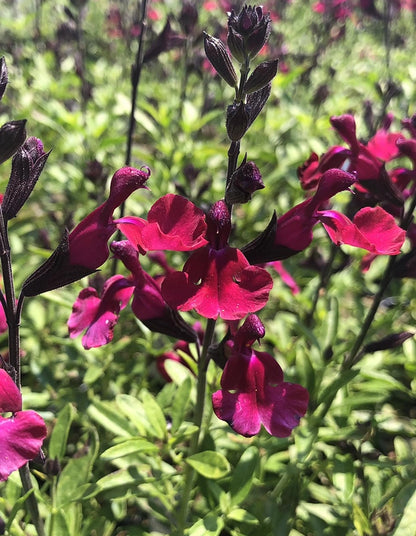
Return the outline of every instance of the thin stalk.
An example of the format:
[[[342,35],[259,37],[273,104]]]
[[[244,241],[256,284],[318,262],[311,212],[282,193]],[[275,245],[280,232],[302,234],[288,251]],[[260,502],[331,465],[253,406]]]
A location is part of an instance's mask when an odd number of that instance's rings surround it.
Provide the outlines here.
[[[333,243],[331,243],[330,255],[324,269],[320,274],[320,279],[315,291],[312,302],[311,308],[306,317],[305,322],[306,326],[311,327],[312,322],[320,295],[321,290],[327,287],[330,278],[333,272],[333,265],[338,251],[338,247]]]
[[[9,362],[14,370],[14,378],[19,391],[21,387],[20,345],[20,320],[23,301],[21,297],[16,305],[16,303],[13,274],[12,270],[10,246],[9,243],[7,225],[4,220],[2,211],[0,206],[0,254],[4,291],[1,300],[6,315],[8,326],[9,358]],[[36,498],[33,492],[27,498],[27,506],[33,522],[36,528],[38,536],[45,536],[42,519],[39,514],[38,506]],[[33,489],[30,476],[29,466],[26,463],[19,471],[20,477],[25,494]]]
[[[144,37],[147,25],[146,24],[147,0],[143,0],[141,4],[140,30],[138,38],[138,47],[131,75],[132,84],[131,91],[131,110],[130,112],[125,162],[125,166],[129,166],[131,161],[131,154],[135,124],[135,113],[138,91],[143,63],[144,48],[143,47]]]
[[[140,81],[143,63],[144,49],[144,37],[147,26],[146,22],[147,6],[147,0],[142,0],[141,4],[140,29],[138,37],[138,46],[134,63],[131,69],[131,105],[127,137],[126,146],[125,165],[130,167],[131,161],[131,155],[133,142],[133,138],[136,122],[135,117],[135,113],[138,93],[138,89]],[[118,258],[114,257],[111,271],[112,275],[115,275],[117,270]],[[120,207],[120,217],[122,218],[125,213],[125,202],[123,202]],[[121,235],[120,231],[118,231],[116,240],[120,240]]]
[[[194,423],[197,429],[191,439],[188,456],[192,456],[193,454],[197,453],[200,445],[201,429],[205,407],[206,385],[206,375],[209,362],[209,356],[208,351],[212,341],[215,329],[216,320],[208,318],[207,322],[202,351],[198,361],[197,397],[196,402],[194,418]],[[195,475],[195,471],[190,465],[186,465],[184,475],[184,486],[180,502],[177,524],[177,536],[184,536],[189,508],[189,504]]]

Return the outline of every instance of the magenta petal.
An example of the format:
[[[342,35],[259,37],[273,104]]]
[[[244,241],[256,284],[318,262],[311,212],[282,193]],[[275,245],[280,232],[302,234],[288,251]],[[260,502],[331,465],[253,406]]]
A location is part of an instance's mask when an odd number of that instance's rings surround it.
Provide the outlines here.
[[[47,434],[47,430],[44,421],[36,412],[30,410],[16,413],[16,415],[7,419],[0,417],[0,480],[6,480],[9,475],[14,471],[18,469],[37,456],[44,440]]]
[[[400,249],[405,239],[405,231],[398,226],[392,216],[380,207],[365,207],[358,212],[355,216],[353,222],[343,215],[335,211],[323,211],[318,214],[321,222],[327,231],[332,241],[339,245],[344,244],[362,248],[374,253],[381,254],[396,255],[400,253]]]
[[[74,338],[81,334],[91,324],[95,317],[101,300],[98,296],[97,292],[93,287],[89,287],[82,290],[79,294],[73,306],[71,315],[67,323],[70,337]]]
[[[18,388],[9,375],[4,369],[0,369],[0,413],[10,412],[15,413],[22,409],[22,399],[21,394]],[[0,456],[1,459],[1,453]]]
[[[207,241],[204,237],[207,227],[204,213],[191,202],[182,196],[171,194],[167,194],[154,203],[148,214],[148,223],[142,230],[142,239],[145,250],[163,250],[188,251],[196,249],[205,245]]]
[[[391,133],[384,129],[379,129],[376,133],[374,137],[368,142],[367,147],[371,154],[376,157],[385,162],[387,162],[397,157],[399,153],[398,145],[395,143],[399,140],[403,140],[404,136],[400,133]]]
[[[225,421],[238,433],[246,437],[250,437],[257,434],[260,430],[261,424],[261,419],[256,404],[256,397],[254,392],[247,393],[235,392],[232,393],[228,391],[220,390],[212,395],[213,410],[218,418]]]
[[[351,220],[344,215],[336,211],[330,210],[318,212],[318,215],[321,222],[328,233],[332,241],[337,245],[346,244],[357,247],[360,247],[364,249],[371,250],[371,245],[360,232],[358,228],[351,221]]]
[[[267,303],[269,293],[273,284],[272,279],[265,269],[250,265],[242,252],[234,248],[226,247],[220,250],[215,250],[207,247],[195,252],[188,260],[184,268],[185,275],[168,274],[162,284],[162,293],[169,306],[184,311],[194,309],[201,315],[207,318],[215,318],[219,316],[226,320],[242,319],[247,313],[258,311]]]
[[[8,328],[8,326],[5,312],[3,307],[0,303],[0,334],[6,332]]]
[[[271,385],[269,381],[265,391],[266,399],[258,404],[261,421],[268,432],[275,437],[288,437],[291,433],[292,429],[298,426],[300,418],[306,413],[309,398],[308,391],[300,385],[284,382],[277,385]]]
[[[123,233],[136,250],[138,250],[143,253],[146,253],[143,247],[142,238],[142,230],[147,224],[146,220],[138,217],[131,216],[127,216],[117,220],[115,222],[120,231]]]
[[[102,298],[93,320],[89,326],[82,340],[83,348],[88,349],[102,346],[109,343],[113,338],[113,332],[114,328],[117,323],[120,310],[126,306],[134,290],[134,286],[132,282],[120,275],[116,275],[109,279],[106,283],[103,290]]]
[[[236,432],[246,436],[255,435],[260,429],[261,422],[268,432],[277,437],[287,437],[298,424],[300,419],[306,412],[309,396],[307,390],[299,385],[283,382],[283,373],[279,365],[270,354],[250,350],[251,356],[238,353],[233,355],[226,364],[221,381],[221,390],[214,393],[212,400],[215,413],[221,419],[227,421]]]
[[[406,234],[405,230],[399,227],[396,223],[394,217],[382,208],[378,207],[365,207],[358,212],[353,219],[353,223],[358,227],[360,231],[372,245],[372,251],[379,254],[398,255],[404,242]]]

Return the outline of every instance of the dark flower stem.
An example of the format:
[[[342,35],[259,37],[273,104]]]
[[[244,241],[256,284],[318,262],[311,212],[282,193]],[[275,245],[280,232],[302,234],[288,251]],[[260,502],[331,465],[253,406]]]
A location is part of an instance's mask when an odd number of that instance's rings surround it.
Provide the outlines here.
[[[138,37],[138,46],[134,63],[131,69],[131,107],[129,119],[125,160],[125,166],[130,166],[134,132],[136,123],[135,118],[135,113],[138,93],[138,89],[140,81],[143,63],[144,49],[143,45],[145,32],[147,27],[146,21],[147,9],[147,0],[142,0],[139,10],[141,14],[140,17],[140,29]],[[114,257],[111,271],[112,275],[116,275],[118,261],[117,257]],[[123,202],[120,208],[120,219],[125,215],[125,202]],[[116,240],[121,240],[121,233],[118,231]]]
[[[208,319],[207,322],[203,345],[198,361],[197,395],[194,418],[194,423],[197,428],[191,440],[188,457],[198,452],[200,445],[201,432],[205,406],[206,392],[206,378],[209,361],[209,357],[208,350],[211,345],[215,329],[216,319]],[[185,466],[183,491],[180,500],[178,517],[177,522],[177,531],[175,535],[180,536],[184,536],[189,508],[189,503],[196,471],[189,465]]]
[[[20,391],[21,383],[20,348],[20,320],[23,303],[23,299],[21,296],[16,304],[13,274],[12,270],[10,249],[7,226],[4,220],[2,211],[0,205],[0,255],[2,272],[4,289],[4,295],[2,294],[0,300],[3,306],[5,312],[8,325],[9,359],[10,366],[13,368],[15,382]],[[28,463],[19,469],[19,472],[24,493],[32,492],[27,498],[27,506],[33,522],[36,528],[38,536],[44,536],[45,534],[42,520],[40,516],[37,501],[33,491]]]
[[[125,165],[129,166],[131,162],[131,156],[133,137],[135,126],[135,117],[134,117],[136,106],[138,91],[143,63],[144,48],[143,47],[144,37],[147,25],[146,24],[147,0],[143,0],[141,3],[140,30],[138,38],[138,46],[134,65],[132,67],[131,79],[132,83],[131,92],[131,107],[127,140],[127,144],[125,161]]]

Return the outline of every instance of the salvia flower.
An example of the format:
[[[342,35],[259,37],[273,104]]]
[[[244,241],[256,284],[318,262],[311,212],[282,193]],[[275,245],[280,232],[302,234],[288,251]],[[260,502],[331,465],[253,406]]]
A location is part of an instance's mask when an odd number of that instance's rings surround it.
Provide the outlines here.
[[[162,333],[191,342],[196,341],[196,335],[192,328],[184,322],[177,312],[172,310],[166,303],[162,296],[158,283],[142,268],[138,259],[138,253],[128,241],[121,241],[111,243],[111,249],[115,256],[120,259],[130,272],[130,276],[116,275],[107,280],[100,297],[95,289],[91,287],[82,290],[73,306],[72,313],[68,321],[69,334],[71,338],[77,337],[85,330],[82,342],[85,349],[103,346],[112,341],[114,328],[117,323],[120,311],[125,308],[132,296],[131,308],[134,314],[140,321],[152,331]]]
[[[106,261],[109,255],[108,242],[117,229],[116,223],[113,219],[113,213],[128,197],[134,191],[139,188],[146,188],[145,183],[150,175],[150,170],[146,168],[138,169],[130,167],[124,167],[116,172],[112,178],[109,198],[79,223],[69,235],[65,233],[60,244],[48,260],[35,271],[25,282],[22,288],[22,293],[26,296],[33,296],[66,285],[94,272]]]
[[[230,216],[225,201],[219,201],[212,206],[207,218],[208,222],[207,237],[209,244],[193,253],[185,264],[182,272],[168,274],[162,284],[162,293],[169,305],[181,311],[187,311],[194,309],[201,315],[207,318],[221,318],[227,320],[234,320],[243,318],[247,313],[258,311],[267,303],[268,297],[273,284],[271,276],[264,269],[251,265],[241,251],[228,245],[228,239],[231,228]]]
[[[287,437],[298,424],[301,417],[305,415],[309,399],[308,390],[297,384],[284,382],[282,369],[274,358],[270,354],[253,350],[252,346],[256,340],[264,336],[264,327],[256,315],[249,315],[233,339],[226,343],[229,356],[221,378],[221,389],[212,395],[212,399],[214,411],[218,418],[227,422],[235,432],[247,437],[258,434],[262,424],[271,435],[278,437]]]
[[[0,369],[0,413],[12,413],[12,416],[7,418],[0,416],[0,480],[6,480],[11,473],[24,465],[38,455],[44,440],[47,434],[46,426],[42,418],[35,412],[31,410],[22,411],[22,399],[20,391],[8,374],[4,369]]]
[[[254,263],[269,262],[275,260],[281,260],[295,254],[309,246],[313,238],[313,227],[319,222],[323,224],[332,241],[338,245],[345,244],[361,248],[377,254],[398,255],[405,238],[405,231],[398,226],[392,216],[380,207],[365,207],[356,214],[353,221],[336,211],[332,210],[322,210],[329,199],[339,192],[348,189],[356,180],[355,176],[351,174],[338,169],[331,169],[324,173],[321,178],[314,196],[294,207],[278,219],[274,218],[263,233],[243,249],[249,260]]]

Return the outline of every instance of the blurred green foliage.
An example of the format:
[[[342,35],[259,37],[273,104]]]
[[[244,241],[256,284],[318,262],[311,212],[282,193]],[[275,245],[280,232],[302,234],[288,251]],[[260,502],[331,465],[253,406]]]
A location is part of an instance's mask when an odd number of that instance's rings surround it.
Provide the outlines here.
[[[311,392],[311,413],[289,439],[276,439],[263,432],[251,440],[234,435],[227,425],[207,415],[203,451],[189,462],[197,473],[188,535],[248,536],[255,535],[411,536],[415,534],[416,461],[415,412],[416,343],[410,338],[402,348],[366,355],[358,368],[340,374],[340,363],[358,332],[386,260],[380,258],[366,275],[360,271],[359,260],[363,253],[347,249],[352,265],[334,276],[318,303],[313,327],[305,321],[320,274],[308,267],[308,250],[284,263],[302,290],[296,296],[277,278],[270,302],[260,315],[267,328],[263,348],[275,354],[288,380],[304,384]],[[150,332],[123,310],[112,344],[86,352],[79,341],[68,339],[66,323],[81,283],[27,301],[22,320],[24,404],[42,414],[52,430],[44,452],[62,467],[58,475],[34,463],[36,489],[48,536],[174,534],[176,504],[186,461],[186,446],[194,430],[195,378],[182,367],[173,365],[174,382],[166,384],[156,371],[155,358],[172,347],[173,341]],[[138,10],[136,3],[120,0],[2,0],[1,7],[0,53],[6,57],[10,82],[0,109],[0,122],[26,117],[28,134],[41,138],[50,156],[35,192],[10,229],[17,288],[56,245],[65,226],[71,227],[105,199],[107,183],[113,172],[124,164],[130,104],[130,69],[138,46],[135,32]],[[413,113],[416,99],[415,20],[408,11],[392,19],[386,46],[386,30],[377,18],[355,16],[344,24],[324,19],[311,9],[312,2],[292,0],[275,23],[266,57],[280,57],[281,72],[275,79],[268,104],[243,141],[241,150],[260,167],[266,187],[249,204],[236,208],[234,243],[241,247],[265,228],[274,208],[279,215],[304,198],[295,172],[313,150],[319,154],[338,141],[329,127],[329,116],[350,112],[356,116],[359,136],[367,140],[389,110],[396,116],[394,127]],[[232,90],[214,76],[204,63],[202,29],[220,37],[227,20],[220,8],[210,11],[197,1],[199,20],[192,34],[184,36],[179,23],[181,1],[149,2],[158,17],[148,21],[145,46],[148,50],[168,18],[182,41],[144,65],[139,90],[131,165],[151,167],[150,191],[139,191],[128,201],[127,212],[142,217],[160,194],[182,192],[203,208],[223,196],[228,146],[225,131],[225,107],[233,100]],[[391,304],[381,308],[371,329],[370,339],[414,328],[416,292],[412,281],[396,282],[390,288]],[[16,473],[0,487],[0,512],[12,536],[35,534],[32,525],[14,505],[22,493]],[[324,419],[318,422],[312,412],[333,393],[337,395]],[[314,242],[315,253],[328,257],[329,248],[323,232]],[[217,390],[221,372],[212,364],[209,370],[209,388]],[[99,178],[87,178],[89,166],[96,160],[104,169]],[[4,190],[9,172],[8,162],[0,170],[0,190]],[[177,253],[169,259],[178,266],[183,259]],[[1,336],[1,349],[7,349],[6,335]]]

